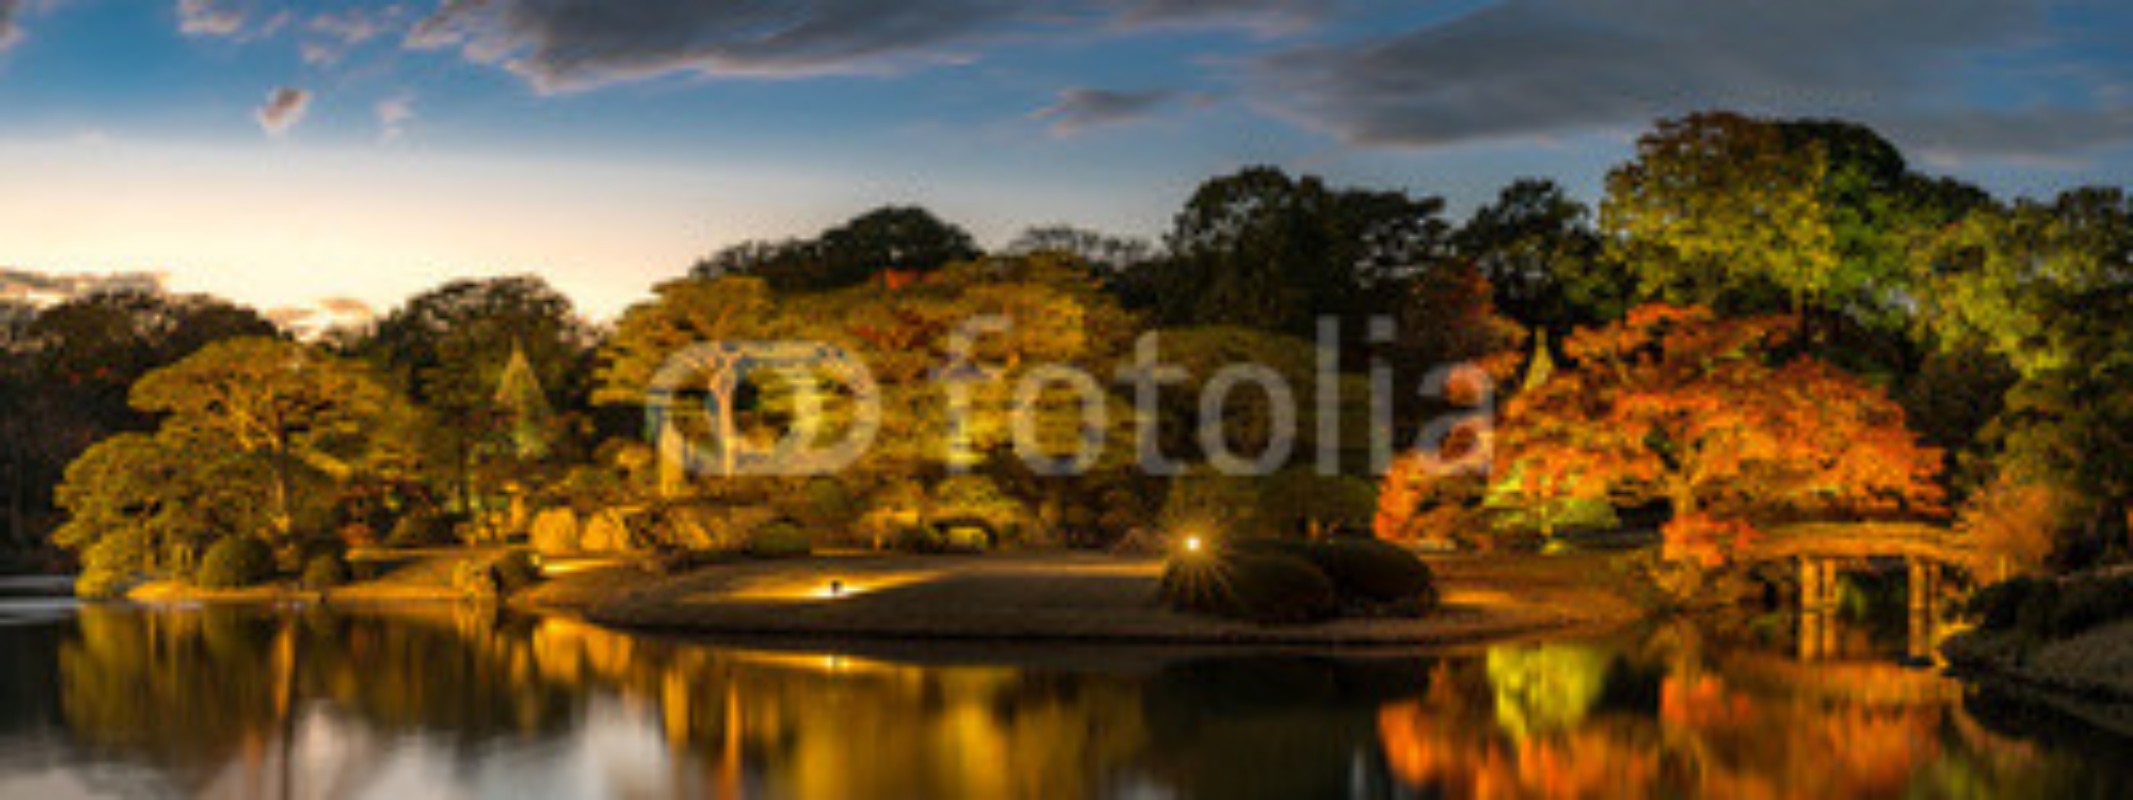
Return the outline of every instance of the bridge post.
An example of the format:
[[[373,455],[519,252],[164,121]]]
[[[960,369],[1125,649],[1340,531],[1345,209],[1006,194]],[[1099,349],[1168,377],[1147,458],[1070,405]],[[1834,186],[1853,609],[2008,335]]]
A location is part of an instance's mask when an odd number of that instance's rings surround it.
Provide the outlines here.
[[[1823,591],[1822,607],[1823,625],[1821,632],[1820,655],[1826,659],[1837,652],[1838,616],[1837,612],[1840,600],[1840,589],[1838,563],[1836,559],[1821,559],[1821,577],[1819,582]]]
[[[1923,659],[1929,655],[1930,641],[1929,621],[1930,585],[1929,566],[1916,556],[1906,557],[1908,606],[1907,631],[1907,655],[1914,659]]]
[[[1836,560],[1802,555],[1800,559],[1800,600],[1798,641],[1799,655],[1802,660],[1814,660],[1827,657],[1836,650],[1836,609],[1839,597]]]
[[[1816,660],[1821,636],[1819,571],[1817,563],[1811,557],[1803,555],[1799,557],[1799,597],[1797,641],[1799,657],[1802,661]]]

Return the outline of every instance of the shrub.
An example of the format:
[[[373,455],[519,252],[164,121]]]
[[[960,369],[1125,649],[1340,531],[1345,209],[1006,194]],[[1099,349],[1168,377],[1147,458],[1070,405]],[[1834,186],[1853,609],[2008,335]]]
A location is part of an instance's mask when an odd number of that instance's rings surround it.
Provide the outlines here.
[[[81,573],[74,583],[74,590],[77,597],[84,600],[99,600],[118,599],[133,583],[132,576],[120,570],[108,569],[88,569]]]
[[[504,554],[493,561],[490,566],[495,575],[498,587],[505,594],[514,593],[537,584],[543,579],[541,571],[535,563],[531,553],[520,550],[514,550]]]
[[[991,479],[977,475],[961,475],[944,479],[934,490],[933,517],[958,521],[980,520],[990,532],[1003,535],[1018,529],[1029,514],[1025,506],[1007,494]]]
[[[313,556],[306,565],[301,574],[301,585],[305,590],[318,591],[333,588],[346,584],[351,578],[349,566],[341,557],[328,553]]]
[[[1430,570],[1418,557],[1402,548],[1379,540],[1357,537],[1336,537],[1318,541],[1281,537],[1265,537],[1240,540],[1227,545],[1226,552],[1237,555],[1281,556],[1302,559],[1320,570],[1333,584],[1341,604],[1349,610],[1365,614],[1392,613],[1407,615],[1420,614],[1436,606],[1436,595]]]
[[[2085,577],[2071,580],[2062,585],[2050,618],[2050,634],[2057,637],[2071,636],[2101,625],[2123,619],[2133,618],[2133,577]]]
[[[827,477],[819,477],[809,480],[802,490],[801,518],[812,526],[841,532],[850,527],[861,513],[860,503],[840,480]]]
[[[1167,567],[1160,584],[1161,595],[1174,608],[1271,624],[1312,622],[1331,618],[1339,613],[1339,598],[1331,579],[1305,559],[1268,552],[1232,552],[1213,559],[1174,559]]]
[[[904,525],[896,527],[886,540],[887,549],[898,552],[916,554],[937,554],[947,551],[947,540],[937,529],[925,526]]]
[[[808,556],[813,551],[810,536],[798,526],[789,522],[776,522],[752,532],[746,546],[747,555],[757,558],[791,558]]]
[[[275,559],[273,549],[257,537],[247,535],[236,535],[221,539],[208,549],[195,575],[195,583],[204,589],[234,589],[254,586],[273,578]]]
[[[397,520],[387,538],[387,545],[396,548],[412,548],[460,545],[457,528],[464,519],[457,515],[435,512],[416,512],[404,516]]]
[[[2098,626],[2133,617],[2133,576],[2120,575],[2112,577],[2090,576],[2072,578],[2063,581],[2036,577],[2018,577],[1980,589],[1966,605],[1965,612],[1977,620],[1980,628],[1990,631],[2010,631],[2032,639],[2042,640],[2072,636]]]
[[[2053,590],[2053,585],[2048,580],[2025,576],[1982,587],[1968,600],[1964,608],[1966,614],[1976,620],[1980,628],[1987,630],[2011,630],[2019,624],[2019,611],[2032,595]]]
[[[1332,580],[1344,605],[1350,608],[1406,614],[1419,614],[1435,608],[1437,597],[1430,569],[1418,556],[1398,546],[1374,539],[1339,537],[1314,544],[1310,549],[1311,561]]]
[[[1176,477],[1172,480],[1159,514],[1159,527],[1166,531],[1218,531],[1237,536],[1256,536],[1277,533],[1261,513],[1261,483],[1254,478],[1195,473]]]

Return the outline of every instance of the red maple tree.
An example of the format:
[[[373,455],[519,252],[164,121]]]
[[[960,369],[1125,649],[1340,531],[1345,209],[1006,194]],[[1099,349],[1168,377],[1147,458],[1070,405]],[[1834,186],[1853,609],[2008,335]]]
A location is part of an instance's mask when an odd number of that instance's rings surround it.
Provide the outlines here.
[[[1940,452],[1919,445],[1905,424],[1904,411],[1881,391],[1819,359],[1807,355],[1779,356],[1797,327],[1789,316],[1724,319],[1705,308],[1646,305],[1606,328],[1577,331],[1563,346],[1568,359],[1547,381],[1524,389],[1506,404],[1497,436],[1499,464],[1522,464],[1523,490],[1540,497],[1607,497],[1624,506],[1664,499],[1674,516],[1665,533],[1670,557],[1716,563],[1754,534],[1753,522],[1938,511]]]

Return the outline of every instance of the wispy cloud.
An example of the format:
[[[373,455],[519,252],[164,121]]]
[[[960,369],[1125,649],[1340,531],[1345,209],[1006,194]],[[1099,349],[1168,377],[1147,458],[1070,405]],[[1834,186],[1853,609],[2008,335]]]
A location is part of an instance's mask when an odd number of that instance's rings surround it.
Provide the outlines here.
[[[384,141],[398,140],[404,134],[406,125],[416,117],[413,94],[402,93],[379,101],[374,108],[380,131],[380,138]]]
[[[312,99],[311,93],[302,89],[290,87],[280,87],[270,92],[266,100],[254,113],[255,119],[264,131],[271,136],[281,137],[304,119]]]
[[[675,74],[723,77],[780,77],[876,73],[925,64],[958,62],[1015,37],[1089,29],[1116,31],[1182,25],[1266,28],[1309,18],[1315,4],[1294,0],[1073,0],[1036,4],[1002,0],[820,0],[808,3],[771,3],[749,0],[444,0],[437,11],[414,25],[405,42],[415,49],[456,49],[471,61],[505,67],[546,91],[572,90],[620,81]]]
[[[21,30],[16,20],[22,5],[21,0],[0,0],[0,51],[7,49],[21,38]]]
[[[326,65],[338,62],[351,50],[381,37],[403,25],[404,9],[397,5],[378,8],[350,8],[335,12],[322,12],[311,17],[302,25],[307,40],[300,45],[300,53],[307,64]]]
[[[248,11],[246,7],[230,0],[177,0],[177,11],[179,30],[186,35],[195,36],[222,37],[235,36],[243,30],[248,18]]]
[[[1117,0],[1113,4],[1116,13],[1115,24],[1126,29],[1157,27],[1243,27],[1268,35],[1301,31],[1326,21],[1334,15],[1339,4],[1322,0]]]
[[[1867,121],[1908,143],[2008,155],[2129,138],[2126,108],[2071,103],[2044,116],[2064,117],[2068,125],[2038,123],[2027,110],[2013,114],[1978,97],[1962,71],[1978,58],[2028,53],[2053,36],[2051,0],[1892,0],[1724,4],[1698,0],[1508,0],[1442,22],[1341,43],[1289,49],[1259,58],[1249,73],[1257,103],[1292,121],[1362,146],[1417,147],[1639,127],[1654,118],[1712,106],[1772,114],[1842,116]]]
[[[1058,135],[1072,135],[1091,128],[1132,123],[1147,119],[1176,99],[1176,93],[1168,90],[1122,91],[1082,87],[1061,90],[1054,103],[1036,112],[1033,117],[1051,120],[1053,132]]]

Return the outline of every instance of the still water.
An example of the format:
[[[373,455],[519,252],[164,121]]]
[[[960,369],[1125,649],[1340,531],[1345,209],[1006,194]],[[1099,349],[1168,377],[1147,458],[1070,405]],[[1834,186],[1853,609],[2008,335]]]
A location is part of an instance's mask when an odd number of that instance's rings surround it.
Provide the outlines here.
[[[1503,645],[1424,656],[1343,659],[1014,648],[888,652],[755,649],[617,634],[580,623],[442,606],[369,611],[196,609],[158,611],[5,599],[0,608],[0,797],[145,796],[286,797],[919,797],[1830,796],[2123,797],[2133,790],[2133,744],[1893,661],[1803,664],[1774,650],[1717,647],[1686,626],[1607,638]]]

